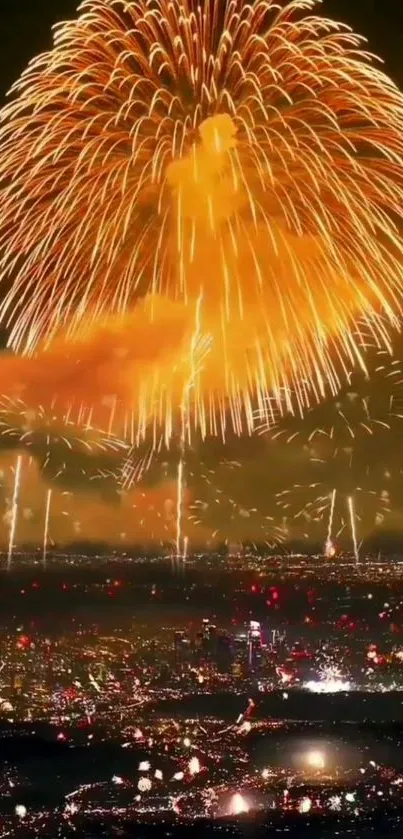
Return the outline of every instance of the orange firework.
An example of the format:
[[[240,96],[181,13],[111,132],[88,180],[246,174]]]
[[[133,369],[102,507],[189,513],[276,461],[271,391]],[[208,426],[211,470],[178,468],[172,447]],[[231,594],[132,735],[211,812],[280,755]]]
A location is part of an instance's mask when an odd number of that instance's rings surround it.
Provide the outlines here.
[[[363,363],[356,321],[360,317],[382,345],[388,347],[388,326],[397,322],[402,303],[403,96],[346,26],[310,14],[316,0],[294,0],[290,2],[227,0],[83,0],[78,19],[56,28],[54,49],[34,60],[14,87],[13,97],[0,116],[0,274],[14,280],[0,311],[11,327],[11,346],[32,352],[40,340],[53,338],[62,323],[71,335],[101,315],[130,311],[138,297],[150,293],[199,310],[217,372],[213,378],[191,374],[192,388],[206,398],[215,389],[251,416],[251,397],[263,401],[269,392],[278,398],[291,383],[303,404],[324,394],[326,381],[335,390],[346,366]]]

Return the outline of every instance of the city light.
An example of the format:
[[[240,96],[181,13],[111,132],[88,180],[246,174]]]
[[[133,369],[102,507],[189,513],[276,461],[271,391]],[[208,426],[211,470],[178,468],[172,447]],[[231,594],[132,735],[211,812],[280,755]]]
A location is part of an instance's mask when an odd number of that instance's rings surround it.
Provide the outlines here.
[[[301,814],[308,814],[312,807],[312,802],[310,798],[308,797],[304,797],[301,801],[299,806],[299,810]]]
[[[326,680],[311,680],[303,684],[305,689],[313,693],[332,693],[347,692],[352,689],[349,681],[344,681],[336,679],[330,679]]]

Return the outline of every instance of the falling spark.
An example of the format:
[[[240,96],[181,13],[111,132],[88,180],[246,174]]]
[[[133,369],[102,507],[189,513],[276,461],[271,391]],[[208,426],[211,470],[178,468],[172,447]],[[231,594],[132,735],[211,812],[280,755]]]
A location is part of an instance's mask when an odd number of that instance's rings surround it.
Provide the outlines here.
[[[49,524],[50,512],[52,495],[52,491],[50,488],[47,493],[46,509],[45,514],[44,538],[43,545],[43,564],[46,568],[47,556],[48,541],[49,531]]]
[[[177,506],[176,529],[176,558],[181,559],[182,531],[183,507],[184,485],[183,473],[184,471],[184,461],[185,447],[181,436],[180,452],[180,456],[178,464],[177,479]]]
[[[359,550],[357,540],[355,518],[355,514],[353,498],[350,496],[348,499],[348,507],[350,518],[351,532],[353,544],[354,556],[357,564],[359,561]]]
[[[117,400],[116,395],[113,399],[111,407],[109,423],[108,432],[108,436],[112,436],[113,427],[116,411],[117,404]]]
[[[47,409],[42,405],[30,406],[21,399],[12,399],[2,395],[0,399],[0,436],[15,442],[19,449],[31,449],[39,446],[46,445],[49,452],[54,445],[60,444],[70,452],[74,449],[86,454],[98,454],[123,455],[129,452],[129,446],[125,441],[117,437],[113,437],[107,432],[90,425],[88,419],[85,423],[75,422],[71,419],[71,409],[63,415],[51,410]],[[81,409],[78,420],[83,419]],[[148,468],[148,463],[144,465]]]
[[[184,473],[186,446],[186,441],[189,434],[189,425],[190,421],[189,410],[189,400],[190,392],[196,379],[198,366],[196,356],[196,351],[200,345],[201,329],[201,324],[200,317],[201,313],[202,293],[200,293],[196,306],[195,317],[195,327],[192,336],[190,348],[190,374],[184,390],[181,406],[181,424],[179,458],[177,476],[177,505],[176,528],[176,558],[185,561],[187,553],[188,543],[188,538],[183,539],[182,531],[184,506],[185,477]],[[201,346],[206,351],[206,347]]]
[[[7,564],[8,566],[8,570],[10,570],[12,561],[15,536],[18,513],[20,485],[21,481],[22,460],[22,456],[18,455],[16,463],[14,486],[12,505],[12,511],[10,533]]]
[[[336,497],[336,489],[333,489],[331,497],[331,504],[330,509],[328,529],[327,536],[325,544],[325,554],[326,558],[331,559],[334,555],[335,551],[334,546],[332,539],[332,535],[334,514],[335,503]]]
[[[137,448],[134,446],[130,451],[129,456],[124,462],[121,475],[122,489],[125,491],[130,491],[136,484],[140,483],[143,477],[151,466],[154,454],[154,450],[151,444],[144,455],[140,457],[136,457]]]

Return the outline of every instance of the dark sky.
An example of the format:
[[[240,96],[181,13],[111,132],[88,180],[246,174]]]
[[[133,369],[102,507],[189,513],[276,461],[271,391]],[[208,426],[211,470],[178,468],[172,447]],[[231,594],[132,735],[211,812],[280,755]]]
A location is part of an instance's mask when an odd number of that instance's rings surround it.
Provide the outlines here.
[[[79,0],[0,0],[0,99],[25,66],[29,59],[39,52],[49,47],[51,43],[51,25],[58,21],[74,16]],[[403,0],[324,0],[322,7],[324,13],[336,18],[345,20],[369,39],[371,50],[379,54],[385,59],[388,71],[403,86]]]

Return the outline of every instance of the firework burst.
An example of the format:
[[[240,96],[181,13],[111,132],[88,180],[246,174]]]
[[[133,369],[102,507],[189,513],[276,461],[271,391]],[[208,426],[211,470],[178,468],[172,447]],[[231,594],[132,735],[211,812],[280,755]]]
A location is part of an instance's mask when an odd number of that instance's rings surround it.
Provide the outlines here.
[[[214,470],[200,463],[196,478],[200,495],[190,506],[190,520],[197,525],[202,525],[212,531],[212,539],[229,543],[249,543],[253,546],[265,544],[270,548],[277,546],[284,540],[286,533],[278,519],[274,493],[271,491],[270,480],[266,481],[262,469],[258,477],[245,468],[245,462],[222,460]],[[256,498],[259,489],[259,500],[256,506],[251,505],[251,497]],[[192,479],[196,473],[190,473]]]
[[[325,476],[323,483],[298,484],[278,494],[277,501],[287,525],[288,532],[297,537],[302,537],[312,542],[324,542],[324,553],[329,559],[335,555],[336,546],[348,541],[357,560],[359,552],[359,543],[376,529],[382,527],[392,513],[389,479],[384,476],[384,483],[366,481],[363,486],[355,486],[353,482],[341,484],[339,479],[335,482],[336,486],[331,487],[331,480]]]
[[[372,348],[366,352],[366,363],[369,372],[350,371],[347,375],[345,384],[336,395],[328,394],[323,402],[307,410],[303,417],[295,413],[278,419],[271,425],[264,422],[259,430],[275,442],[290,445],[296,450],[303,449],[312,462],[332,462],[339,466],[342,462],[349,473],[354,469],[357,477],[376,471],[380,462],[386,462],[391,456],[391,431],[400,441],[403,419],[403,376],[401,360],[382,350]],[[395,467],[401,455],[399,444],[395,453]]]
[[[117,483],[120,470],[129,450],[128,445],[123,441],[87,424],[83,425],[73,423],[68,417],[48,412],[40,405],[35,411],[30,409],[20,400],[10,400],[2,398],[0,402],[0,447],[6,450],[14,449],[29,454],[38,461],[43,475],[51,480],[59,479],[69,482],[76,475],[88,476],[89,480],[113,480]]]
[[[1,307],[3,317],[11,326],[11,346],[31,352],[41,339],[51,339],[64,323],[72,336],[78,328],[101,315],[130,310],[138,297],[150,292],[184,303],[203,298],[203,325],[217,348],[224,374],[219,383],[236,413],[241,405],[249,412],[251,395],[261,401],[292,383],[302,406],[323,395],[326,381],[335,391],[347,365],[363,364],[361,339],[353,327],[360,314],[382,345],[388,346],[388,329],[402,309],[401,263],[403,244],[400,231],[403,201],[403,97],[346,26],[312,15],[316,0],[295,0],[291,2],[219,0],[160,0],[84,0],[77,20],[56,27],[53,50],[34,60],[13,88],[11,100],[0,116],[0,272],[3,277],[13,276],[12,288]]]
[[[367,364],[370,375],[360,372],[349,372],[345,385],[338,394],[307,411],[304,417],[290,416],[280,419],[273,429],[264,429],[274,443],[290,447],[295,456],[303,454],[299,471],[296,465],[293,485],[277,492],[277,501],[291,528],[302,527],[305,537],[312,538],[315,530],[322,529],[326,553],[333,554],[333,539],[353,530],[362,536],[372,528],[381,526],[392,511],[393,499],[400,477],[403,450],[400,444],[403,416],[402,406],[403,388],[402,364],[400,360],[379,349],[371,348],[367,350]],[[393,438],[396,442],[395,446],[390,445]]]

